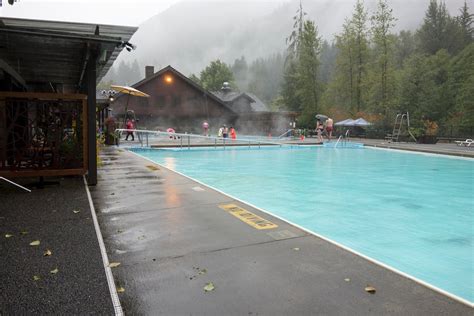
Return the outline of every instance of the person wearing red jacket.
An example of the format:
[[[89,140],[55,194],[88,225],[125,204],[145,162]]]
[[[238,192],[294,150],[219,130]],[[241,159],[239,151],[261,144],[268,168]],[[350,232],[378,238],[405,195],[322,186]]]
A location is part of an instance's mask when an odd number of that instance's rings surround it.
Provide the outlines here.
[[[128,141],[128,137],[130,136],[133,138],[130,140],[134,141],[134,134],[132,130],[134,129],[134,125],[133,120],[129,119],[126,123],[126,130],[127,128],[126,136],[125,140]]]

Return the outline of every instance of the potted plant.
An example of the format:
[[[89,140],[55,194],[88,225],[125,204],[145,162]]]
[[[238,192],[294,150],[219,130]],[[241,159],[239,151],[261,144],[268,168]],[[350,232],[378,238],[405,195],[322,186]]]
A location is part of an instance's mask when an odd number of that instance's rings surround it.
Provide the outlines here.
[[[437,134],[439,127],[437,123],[428,119],[426,119],[423,124],[424,126],[424,133],[420,135],[416,138],[418,143],[429,144],[436,144],[438,139],[437,138]]]

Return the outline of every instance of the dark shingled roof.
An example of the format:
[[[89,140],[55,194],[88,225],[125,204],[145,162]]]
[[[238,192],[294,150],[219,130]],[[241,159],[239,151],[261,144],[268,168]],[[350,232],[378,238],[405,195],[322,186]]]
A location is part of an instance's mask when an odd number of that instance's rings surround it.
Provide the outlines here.
[[[225,91],[221,90],[212,92],[216,97],[225,102],[231,106],[234,101],[241,97],[246,98],[250,101],[250,105],[253,112],[269,112],[267,106],[255,95],[247,92],[229,91]]]

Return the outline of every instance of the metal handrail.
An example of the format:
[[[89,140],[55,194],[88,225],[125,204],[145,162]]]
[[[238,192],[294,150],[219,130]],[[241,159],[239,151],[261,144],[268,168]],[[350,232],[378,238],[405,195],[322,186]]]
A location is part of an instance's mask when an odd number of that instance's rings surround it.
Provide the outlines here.
[[[276,138],[281,138],[288,134],[292,131],[294,130],[292,129],[290,129],[288,130]]]
[[[143,133],[147,135],[146,139],[148,148],[148,134],[152,134],[162,136],[176,136],[180,138],[180,147],[183,147],[183,138],[187,138],[187,148],[191,147],[190,142],[190,138],[199,138],[203,139],[214,140],[214,145],[217,146],[217,141],[222,141],[225,148],[226,144],[227,138],[211,136],[206,136],[195,134],[170,132],[154,131],[148,130],[126,129],[116,129],[115,131],[116,133],[127,132]],[[253,143],[259,145],[264,145],[285,146],[289,144],[285,144],[263,140],[256,140],[241,138],[236,141],[243,142],[248,142],[249,146]]]

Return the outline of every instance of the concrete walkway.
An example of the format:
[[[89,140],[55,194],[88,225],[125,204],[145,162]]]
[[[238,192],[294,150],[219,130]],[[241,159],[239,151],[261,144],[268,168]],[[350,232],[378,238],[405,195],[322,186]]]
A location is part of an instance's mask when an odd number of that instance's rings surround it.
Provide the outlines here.
[[[368,139],[362,139],[356,138],[350,140],[362,143],[367,146],[377,147],[382,148],[387,148],[420,152],[440,154],[474,158],[474,146],[468,147],[463,146],[459,146],[455,143],[446,143],[428,144],[406,143],[390,143],[384,140]]]
[[[59,185],[49,185],[39,190],[30,184],[37,179],[14,179],[32,190],[31,194],[1,181],[0,182],[0,315],[112,315],[114,311],[104,269],[84,183],[82,176],[58,179]],[[31,246],[30,242],[37,241],[41,243],[37,246]],[[51,251],[50,256],[43,255],[47,250]]]
[[[102,151],[103,164],[99,171],[99,184],[91,190],[110,261],[122,264],[113,270],[116,284],[126,289],[120,296],[125,313],[145,315],[380,315],[472,315],[471,308],[301,230],[280,220],[152,163],[124,150],[110,147]],[[364,290],[369,285],[377,291],[372,295]],[[270,229],[258,229],[254,227],[265,227]]]

